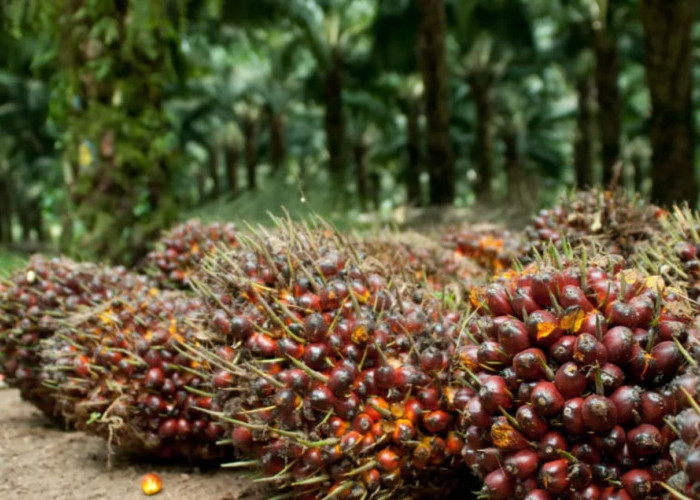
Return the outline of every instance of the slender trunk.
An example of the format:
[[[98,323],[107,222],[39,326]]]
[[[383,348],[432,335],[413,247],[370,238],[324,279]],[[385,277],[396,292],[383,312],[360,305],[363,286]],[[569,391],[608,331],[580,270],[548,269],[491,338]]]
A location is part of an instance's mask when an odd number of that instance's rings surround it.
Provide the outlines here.
[[[477,181],[475,187],[476,195],[481,198],[489,199],[491,194],[492,162],[494,145],[492,124],[493,118],[493,110],[491,94],[492,78],[486,73],[472,74],[468,79],[475,108],[477,122],[475,150],[477,163]]]
[[[40,243],[43,243],[47,241],[46,234],[44,228],[43,214],[41,207],[41,200],[36,200],[36,204],[34,208],[32,220],[33,222],[33,228],[35,232],[37,241]]]
[[[407,158],[406,184],[407,190],[407,204],[414,206],[422,206],[420,178],[421,173],[420,156],[419,108],[418,102],[410,100],[407,104],[406,116],[407,122],[406,128]]]
[[[257,187],[257,181],[256,176],[258,156],[257,145],[258,127],[254,118],[248,115],[244,120],[243,130],[244,134],[245,160],[247,176],[247,186],[249,190],[255,190]]]
[[[603,185],[607,186],[613,178],[613,168],[620,158],[621,114],[622,103],[618,83],[620,68],[617,41],[606,29],[594,30],[594,45],[596,60],[595,75],[598,116],[601,150],[602,179]]]
[[[18,218],[21,231],[21,242],[30,242],[32,235],[32,223],[31,219],[32,217],[30,201],[26,199],[21,199],[18,203]]]
[[[366,160],[367,146],[364,136],[361,134],[353,148],[353,154],[356,170],[356,181],[358,198],[361,210],[366,212],[367,208],[368,194],[368,176]]]
[[[273,176],[279,171],[284,162],[286,154],[286,149],[284,136],[285,134],[285,121],[283,116],[275,112],[271,104],[267,104],[265,108],[269,131],[269,136],[270,158]]]
[[[634,178],[634,190],[638,193],[643,193],[644,189],[644,185],[643,158],[642,154],[638,153],[634,153],[630,160],[632,165]]]
[[[686,201],[693,207],[697,204],[698,188],[694,170],[694,142],[692,92],[692,48],[691,29],[696,16],[700,0],[641,0],[641,16],[646,38],[646,74],[651,97],[650,140],[652,148],[652,199],[657,203],[666,205]]]
[[[218,199],[220,196],[222,191],[221,190],[220,179],[218,169],[218,153],[217,149],[213,146],[211,146],[208,151],[208,160],[209,176],[212,181],[212,185],[211,196],[212,199]]]
[[[369,175],[370,193],[370,197],[373,203],[375,210],[379,210],[381,201],[380,199],[381,189],[381,177],[378,171],[372,171]]]
[[[329,155],[329,170],[337,188],[342,188],[345,176],[345,125],[344,108],[342,92],[343,88],[343,73],[341,61],[336,58],[324,78],[325,109],[324,124],[327,147]]]
[[[237,147],[233,145],[227,145],[225,151],[226,172],[228,189],[230,194],[234,195],[238,188],[238,171],[239,151]]]
[[[430,205],[445,205],[453,203],[455,196],[455,173],[450,144],[446,54],[446,40],[447,30],[444,0],[416,0],[419,16],[418,60],[424,86],[424,105],[427,121],[427,159],[430,178]]]
[[[518,135],[516,126],[512,123],[506,121],[502,133],[504,159],[507,182],[508,198],[509,202],[522,200],[522,195],[521,190],[523,181],[522,168],[522,163],[518,141]]]
[[[591,80],[587,77],[583,77],[578,81],[577,86],[578,113],[577,120],[577,133],[574,146],[574,166],[577,188],[583,188],[590,187],[593,183],[593,124],[594,116],[591,104]]]
[[[204,167],[200,166],[196,175],[196,184],[198,196],[198,204],[200,205],[204,204],[207,200],[206,185],[206,175],[204,171]]]

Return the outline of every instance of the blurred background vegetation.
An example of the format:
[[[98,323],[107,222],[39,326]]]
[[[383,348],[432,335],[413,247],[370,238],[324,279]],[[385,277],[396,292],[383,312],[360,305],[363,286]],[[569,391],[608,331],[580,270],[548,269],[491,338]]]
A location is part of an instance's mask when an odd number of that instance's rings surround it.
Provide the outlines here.
[[[622,186],[643,193],[659,203],[697,202],[694,126],[699,117],[693,83],[697,71],[697,0],[5,0],[0,5],[0,246],[6,250],[0,263],[17,261],[9,252],[53,251],[120,262],[138,261],[156,234],[179,219],[197,215],[206,219],[261,220],[284,205],[294,215],[312,210],[345,224],[396,219],[396,213],[409,207],[471,207],[483,213],[503,207],[517,207],[526,214],[564,189],[599,184]],[[444,209],[430,209],[431,218]]]

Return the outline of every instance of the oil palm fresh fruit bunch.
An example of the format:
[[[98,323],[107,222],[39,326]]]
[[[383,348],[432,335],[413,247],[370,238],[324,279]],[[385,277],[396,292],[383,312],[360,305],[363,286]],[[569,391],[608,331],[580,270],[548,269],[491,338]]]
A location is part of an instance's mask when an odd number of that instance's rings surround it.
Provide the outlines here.
[[[37,256],[32,258],[23,270],[15,272],[3,286],[4,290],[0,292],[0,373],[5,374],[8,385],[19,388],[22,397],[34,404],[49,416],[54,416],[54,406],[41,377],[40,341],[53,335],[67,316],[84,308],[105,302],[125,290],[149,289],[151,284],[147,278],[133,274],[121,267],[110,268],[86,263],[76,263],[68,259],[53,259]]]
[[[374,259],[393,275],[398,276],[404,281],[424,284],[428,288],[439,291],[449,288],[454,292],[471,289],[475,285],[484,283],[491,275],[491,269],[483,267],[480,262],[449,250],[442,245],[423,235],[412,232],[402,232],[388,235],[366,237],[357,241],[357,250],[369,259]]]
[[[237,246],[237,231],[234,224],[216,222],[206,225],[197,219],[193,219],[174,227],[168,232],[155,244],[155,248],[146,258],[143,264],[144,270],[150,275],[162,286],[178,288],[188,288],[187,280],[207,253],[214,251],[218,247],[228,248]]]
[[[218,409],[212,399],[211,381],[200,376],[200,366],[182,353],[182,344],[196,345],[199,341],[194,316],[202,309],[202,302],[179,291],[164,292],[153,289],[138,289],[123,294],[68,319],[58,333],[42,343],[42,379],[56,402],[56,409],[66,421],[78,428],[107,439],[122,451],[160,457],[185,457],[195,459],[212,459],[220,457],[227,452],[226,447],[215,445],[223,434],[223,427],[195,408]],[[230,360],[234,356],[231,348],[222,347],[215,352],[223,359]]]
[[[227,429],[227,435],[244,460],[229,465],[254,467],[262,479],[296,498],[398,498],[420,491],[435,495],[457,477],[450,469],[462,466],[463,438],[456,432],[459,412],[474,393],[463,380],[450,380],[462,317],[448,298],[437,299],[425,287],[403,282],[332,229],[324,226],[312,228],[280,221],[275,236],[262,231],[241,238],[241,247],[206,259],[201,282],[193,283],[214,312],[208,312],[208,325],[215,343],[229,344],[237,354],[233,361],[223,360],[210,349],[192,349],[202,366],[211,366],[211,380],[237,380],[236,391],[219,391],[215,400],[221,411],[204,411],[219,418]]]
[[[687,361],[684,348],[694,310],[678,291],[665,286],[662,279],[622,267],[622,258],[609,257],[602,260],[577,262],[552,252],[551,263],[540,262],[509,273],[471,295],[478,314],[466,325],[476,345],[463,348],[465,364],[478,381],[478,395],[469,401],[462,417],[466,445],[463,454],[466,463],[484,480],[483,496],[496,499],[515,498],[539,499],[572,498],[655,498],[665,493],[662,485],[673,473],[670,450],[675,431],[667,422],[682,409],[680,389],[672,380]]]
[[[598,245],[607,252],[622,255],[626,257],[635,252],[637,242],[650,240],[661,228],[660,220],[665,216],[665,211],[646,202],[637,195],[630,195],[623,190],[609,191],[594,189],[572,193],[564,197],[559,204],[552,208],[540,211],[534,218],[532,225],[526,229],[527,244],[525,248],[525,255],[531,257],[535,253],[543,253],[550,242],[558,246],[563,238],[574,244]]]
[[[443,245],[455,251],[455,258],[466,258],[474,261],[487,270],[492,274],[496,274],[511,268],[514,260],[522,253],[522,240],[516,233],[500,228],[491,227],[481,228],[466,228],[459,230],[449,230],[442,238]]]

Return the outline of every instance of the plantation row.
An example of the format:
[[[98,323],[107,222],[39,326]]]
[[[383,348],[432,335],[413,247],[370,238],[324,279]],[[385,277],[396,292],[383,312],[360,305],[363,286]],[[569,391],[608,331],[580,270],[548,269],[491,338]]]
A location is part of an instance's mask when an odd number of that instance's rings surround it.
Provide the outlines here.
[[[286,498],[402,498],[454,493],[469,469],[482,497],[496,499],[592,499],[697,498],[700,493],[700,334],[697,329],[700,217],[685,210],[665,211],[619,193],[584,191],[537,215],[525,231],[453,229],[439,235],[393,234],[360,238],[340,233],[319,219],[304,225],[276,218],[271,229],[239,230],[230,225],[188,222],[167,233],[137,271],[38,257],[0,286],[0,371],[25,399],[67,426],[101,436],[123,451],[156,456],[219,461],[230,467],[247,467]]]

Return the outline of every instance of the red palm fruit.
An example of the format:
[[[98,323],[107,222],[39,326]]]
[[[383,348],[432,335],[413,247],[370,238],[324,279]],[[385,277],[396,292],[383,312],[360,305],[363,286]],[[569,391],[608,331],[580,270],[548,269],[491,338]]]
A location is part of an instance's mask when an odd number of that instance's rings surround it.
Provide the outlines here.
[[[234,428],[231,434],[233,445],[236,449],[241,451],[246,452],[251,450],[253,445],[253,437],[252,433],[248,428],[242,427],[234,427]]]
[[[577,364],[573,362],[566,362],[560,366],[555,375],[554,380],[554,384],[564,398],[573,398],[582,395],[587,386],[587,382],[586,377]]]
[[[501,408],[508,410],[512,408],[513,404],[513,400],[512,395],[508,389],[505,379],[499,376],[488,376],[483,380],[478,395],[484,410],[491,414],[499,413]]]
[[[498,316],[507,316],[515,314],[510,303],[507,289],[502,284],[494,283],[487,286],[484,292],[486,300],[486,304],[491,314]]]
[[[423,416],[423,427],[430,433],[438,433],[446,429],[449,425],[452,419],[448,413],[442,410],[435,410]]]
[[[608,326],[604,316],[599,311],[594,311],[587,314],[583,320],[579,329],[578,333],[588,333],[595,336],[597,338],[604,337],[608,330]]]
[[[519,425],[520,430],[528,437],[531,439],[539,439],[543,437],[549,428],[545,420],[542,419],[537,413],[532,405],[526,404],[527,405],[520,406],[516,412],[515,418]]]
[[[165,380],[163,372],[160,368],[150,368],[146,374],[144,378],[144,386],[149,389],[153,390],[157,390],[161,388]]]
[[[570,465],[568,473],[571,488],[575,490],[579,490],[588,486],[592,480],[592,470],[591,466],[583,462],[577,462]]]
[[[170,438],[175,436],[177,432],[177,423],[176,419],[172,418],[167,418],[169,419],[162,420],[158,428],[158,435],[162,438]]]
[[[634,347],[636,343],[632,330],[624,326],[616,326],[607,331],[602,341],[608,353],[608,361],[615,364],[625,364],[630,358]]]
[[[592,370],[589,374],[589,379],[591,386],[595,386],[597,373],[598,373],[605,393],[608,394],[612,392],[620,386],[621,386],[624,381],[625,376],[623,370],[617,365],[610,363],[606,363],[598,370]]]
[[[546,365],[546,358],[544,353],[539,348],[529,348],[515,355],[512,365],[516,375],[521,379],[529,381],[539,379],[543,377]]]
[[[511,300],[511,306],[514,314],[521,319],[529,316],[540,308],[540,307],[534,299],[530,287],[517,287]]]
[[[621,479],[622,485],[626,492],[635,500],[641,500],[646,498],[651,494],[652,490],[653,479],[650,473],[642,469],[634,469],[624,473]]]
[[[528,334],[533,342],[542,347],[549,347],[555,343],[563,335],[563,331],[559,326],[559,319],[550,312],[545,310],[536,310],[529,315],[525,323]]]
[[[487,475],[484,479],[484,485],[482,491],[489,499],[496,500],[507,500],[512,499],[515,491],[515,479],[507,473],[504,469],[498,468]]]
[[[298,342],[288,337],[285,337],[278,340],[278,347],[281,355],[291,357],[295,359],[299,359],[302,357],[304,350],[304,346]]]
[[[558,414],[564,406],[565,400],[552,382],[540,382],[532,389],[531,402],[537,413],[543,416],[552,416]]]
[[[607,304],[605,308],[607,320],[612,324],[624,326],[631,328],[637,327],[640,323],[640,317],[635,307],[625,302],[619,300],[615,300]]]
[[[323,315],[315,312],[307,317],[304,322],[304,336],[307,341],[312,343],[324,341],[328,334],[328,325]]]
[[[585,441],[576,444],[571,448],[570,453],[579,460],[590,465],[593,465],[601,462],[602,458],[601,453],[589,442]]]
[[[662,426],[664,422],[664,417],[669,413],[665,405],[664,400],[659,393],[652,391],[644,391],[641,395],[641,401],[639,414],[643,423],[645,423],[657,426]]]
[[[586,431],[586,426],[583,420],[583,404],[584,400],[580,397],[567,400],[562,411],[562,423],[567,432],[574,434],[582,434]]]
[[[522,382],[518,388],[517,401],[522,404],[530,402],[532,390],[538,382]]]
[[[620,468],[617,464],[606,463],[592,464],[593,476],[595,481],[600,484],[609,484],[614,481],[618,481],[621,475]]]
[[[558,298],[560,305],[565,308],[572,307],[576,307],[580,308],[587,313],[592,311],[595,309],[586,296],[583,290],[579,286],[573,285],[567,285],[562,290]]]
[[[636,310],[638,318],[638,325],[648,325],[653,318],[654,312],[654,301],[649,297],[645,295],[639,295],[631,298],[627,303]]]
[[[617,419],[620,424],[624,425],[635,421],[639,414],[641,403],[641,395],[642,391],[639,387],[633,386],[621,386],[614,391],[610,396],[610,400],[614,403],[617,411]]]
[[[439,390],[435,387],[426,387],[419,390],[416,394],[416,398],[420,404],[423,410],[434,410],[438,408],[440,401],[440,394]]]
[[[500,369],[504,367],[509,361],[509,357],[501,348],[498,342],[489,340],[484,342],[479,346],[477,355],[479,363],[480,364],[487,368]]]
[[[469,402],[464,412],[464,420],[469,424],[484,428],[488,427],[491,423],[491,419],[490,412],[486,411],[479,397],[474,397]]]
[[[340,366],[333,369],[328,377],[327,386],[336,397],[340,397],[346,394],[350,389],[354,381],[354,374],[352,370],[344,366]]]
[[[656,358],[651,354],[646,352],[643,348],[638,345],[635,345],[630,359],[627,365],[628,372],[632,380],[645,383],[651,382],[658,374],[658,364]]]
[[[398,468],[400,464],[400,457],[395,451],[390,448],[385,448],[377,453],[377,462],[379,466],[382,470],[386,472],[390,472]]]
[[[583,417],[587,427],[594,432],[606,432],[613,428],[618,423],[617,414],[617,410],[615,405],[612,400],[603,396],[595,395],[590,395],[584,401],[583,410]]]
[[[477,450],[478,465],[479,469],[482,473],[488,473],[501,468],[503,460],[502,454],[500,450],[492,447]]]
[[[498,328],[498,342],[505,353],[510,357],[530,347],[530,340],[524,324],[519,320],[511,318],[503,322]]]
[[[549,461],[560,458],[560,451],[568,451],[568,447],[567,442],[560,432],[550,431],[541,438],[539,448],[539,454],[542,460]]]
[[[537,477],[533,476],[524,480],[519,480],[516,482],[515,497],[517,499],[521,499],[525,497],[529,491],[535,490],[539,487],[539,483]]]
[[[212,380],[213,385],[217,388],[222,389],[230,387],[233,381],[233,375],[228,371],[224,370],[220,370],[213,375]]]
[[[686,341],[687,332],[687,328],[685,324],[679,321],[660,321],[656,328],[657,336],[660,341],[664,341],[677,339],[682,342]]]
[[[545,490],[541,489],[533,489],[526,494],[523,498],[523,500],[554,500],[551,494]]]
[[[500,374],[505,380],[509,390],[513,391],[518,390],[522,383],[519,379],[518,375],[513,367],[509,366],[501,370]]]
[[[683,362],[683,357],[679,348],[675,341],[663,341],[655,345],[651,351],[651,355],[655,360],[658,373],[666,379],[676,375],[678,370]]]
[[[568,490],[569,486],[568,469],[569,461],[565,459],[556,459],[558,460],[549,461],[542,465],[539,475],[540,483],[546,491],[555,495],[559,495]]]
[[[507,451],[516,451],[528,447],[528,442],[524,436],[510,424],[508,420],[504,417],[497,417],[492,424],[490,434],[492,443],[499,449]]]
[[[236,316],[231,319],[230,326],[230,334],[237,340],[245,340],[253,333],[254,329],[253,324],[246,318],[242,316]]]
[[[626,433],[623,427],[619,425],[615,425],[609,432],[599,435],[594,436],[592,441],[599,450],[612,456],[619,454],[626,443]]]
[[[562,278],[558,273],[543,271],[532,276],[531,287],[533,297],[541,306],[548,307],[552,305],[552,297],[558,297],[560,289],[564,287],[561,284]]]
[[[607,360],[607,351],[604,345],[596,339],[596,337],[590,334],[585,333],[578,336],[574,344],[574,349],[572,359],[581,366],[589,366],[597,363],[601,367]]]
[[[627,445],[632,456],[639,457],[651,457],[658,454],[662,449],[664,442],[663,436],[657,427],[649,424],[641,424],[627,432]]]
[[[549,356],[560,365],[572,360],[574,352],[574,347],[577,337],[570,335],[566,335],[559,338],[549,349]]]
[[[505,470],[511,475],[519,479],[526,479],[535,475],[539,467],[539,462],[537,454],[535,451],[528,449],[524,449],[508,456],[505,461]]]
[[[451,455],[455,456],[459,456],[464,446],[464,440],[460,437],[458,433],[454,431],[450,431],[447,436],[445,440],[446,451]]]
[[[277,356],[279,352],[277,342],[277,340],[264,333],[256,332],[251,334],[246,342],[246,346],[250,352],[257,356],[269,358]]]

